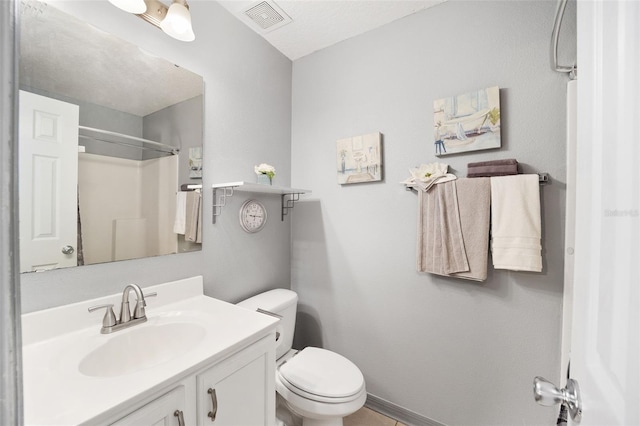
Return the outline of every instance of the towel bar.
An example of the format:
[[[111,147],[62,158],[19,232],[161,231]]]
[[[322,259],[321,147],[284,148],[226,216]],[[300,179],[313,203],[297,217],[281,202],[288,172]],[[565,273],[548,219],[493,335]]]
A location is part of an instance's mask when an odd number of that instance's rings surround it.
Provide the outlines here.
[[[550,184],[551,183],[551,179],[549,173],[544,172],[542,173],[538,173],[539,179],[539,184],[542,185]],[[410,191],[412,191],[417,192],[417,191],[414,187],[410,186],[406,186],[405,190]]]

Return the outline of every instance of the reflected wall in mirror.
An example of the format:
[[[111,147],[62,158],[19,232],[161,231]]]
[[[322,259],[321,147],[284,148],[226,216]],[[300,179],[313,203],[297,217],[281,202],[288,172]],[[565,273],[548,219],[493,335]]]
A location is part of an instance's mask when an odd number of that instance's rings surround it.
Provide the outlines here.
[[[100,30],[45,3],[29,0],[21,2],[20,60],[19,164],[20,242],[21,272],[34,271],[201,250],[201,190],[201,169],[201,164],[203,121],[203,82],[202,77]]]

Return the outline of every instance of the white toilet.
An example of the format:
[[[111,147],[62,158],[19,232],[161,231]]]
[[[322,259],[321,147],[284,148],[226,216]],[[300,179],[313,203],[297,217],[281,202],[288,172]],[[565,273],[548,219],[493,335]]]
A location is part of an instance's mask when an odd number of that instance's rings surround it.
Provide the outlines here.
[[[276,364],[276,391],[292,412],[302,417],[303,426],[342,426],[344,417],[360,409],[365,404],[366,394],[364,378],[357,366],[341,355],[321,348],[310,347],[297,351],[292,348],[298,297],[294,291],[283,289],[276,289],[258,295],[238,303],[238,306],[253,310],[261,309],[278,315],[282,317],[277,330]]]

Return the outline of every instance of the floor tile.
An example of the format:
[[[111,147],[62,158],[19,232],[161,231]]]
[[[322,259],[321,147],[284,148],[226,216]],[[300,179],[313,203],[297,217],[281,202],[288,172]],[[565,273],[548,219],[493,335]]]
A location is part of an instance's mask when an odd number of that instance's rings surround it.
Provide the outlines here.
[[[364,407],[351,415],[344,418],[344,426],[396,426],[396,421],[365,407]]]

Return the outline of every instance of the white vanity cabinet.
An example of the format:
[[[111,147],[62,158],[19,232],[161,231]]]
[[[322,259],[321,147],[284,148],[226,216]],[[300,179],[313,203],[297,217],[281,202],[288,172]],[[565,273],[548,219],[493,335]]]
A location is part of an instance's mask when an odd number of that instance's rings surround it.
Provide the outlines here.
[[[256,344],[227,359],[197,375],[197,426],[271,426],[275,419],[275,355],[274,350],[275,336],[268,336]]]
[[[202,276],[146,287],[144,291],[158,293],[147,307],[147,322],[109,334],[100,333],[102,319],[87,312],[89,307],[117,303],[123,298],[121,293],[51,309],[23,315],[23,369],[25,426],[91,425],[142,426],[180,426],[180,411],[186,426],[275,426],[275,339],[278,322],[275,318],[203,295]],[[217,407],[215,419],[207,415],[214,412],[214,401]]]
[[[274,335],[270,335],[215,364],[204,368],[184,379],[181,383],[162,395],[113,423],[112,426],[150,426],[154,425],[177,426],[197,425],[202,426],[273,426],[275,419],[275,362]]]
[[[112,424],[112,426],[133,426],[152,425],[179,426],[182,420],[186,425],[189,420],[186,395],[185,385],[180,385],[162,396],[147,404]]]

